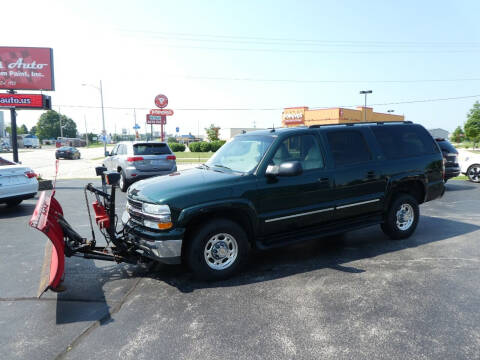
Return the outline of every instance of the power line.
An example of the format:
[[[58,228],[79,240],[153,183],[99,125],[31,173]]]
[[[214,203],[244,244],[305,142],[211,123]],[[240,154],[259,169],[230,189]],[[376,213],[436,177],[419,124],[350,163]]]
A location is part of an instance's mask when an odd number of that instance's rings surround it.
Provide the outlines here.
[[[343,44],[347,45],[356,44],[370,45],[374,44],[387,45],[406,45],[423,46],[427,45],[440,46],[468,46],[475,45],[480,46],[480,42],[476,41],[467,42],[463,41],[438,42],[432,41],[396,41],[354,40],[332,40],[308,39],[288,38],[245,36],[207,34],[189,33],[163,32],[143,30],[123,29],[118,30],[129,33],[139,33],[164,36],[170,38],[174,37],[180,39],[185,37],[202,39],[206,39],[210,38],[213,42],[216,39],[226,39],[249,40],[258,40],[276,42],[301,42],[325,44]]]
[[[394,105],[405,104],[420,103],[444,101],[456,100],[480,97],[480,94],[476,95],[472,95],[455,97],[440,98],[426,99],[421,99],[402,101],[383,103],[379,103],[369,104],[372,106],[377,106]],[[285,107],[266,107],[262,108],[175,108],[175,111],[276,111],[283,110]],[[104,106],[105,109],[120,110],[131,110],[134,108],[137,110],[145,110],[149,112],[150,108],[134,107],[122,107]],[[56,106],[74,108],[79,108],[100,109],[100,106],[76,105],[54,105]],[[309,108],[315,110],[331,108],[326,106],[313,106]],[[356,105],[348,105],[334,106],[336,107],[349,108],[359,106],[357,103]]]
[[[186,76],[181,77],[186,79],[201,80],[210,80],[233,81],[258,82],[276,82],[299,83],[328,83],[326,84],[335,83],[403,83],[411,83],[434,82],[453,82],[476,81],[480,81],[480,78],[471,78],[449,79],[429,79],[407,80],[313,80],[291,79],[266,79],[244,78],[215,77]]]

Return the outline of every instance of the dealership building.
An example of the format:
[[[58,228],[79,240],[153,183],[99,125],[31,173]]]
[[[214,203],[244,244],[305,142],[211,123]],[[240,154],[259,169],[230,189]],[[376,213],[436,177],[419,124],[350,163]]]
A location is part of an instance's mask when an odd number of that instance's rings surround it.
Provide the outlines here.
[[[359,106],[355,109],[341,108],[332,108],[311,110],[307,107],[295,107],[285,108],[282,114],[282,126],[285,127],[304,126],[333,124],[356,123],[365,121],[370,122],[379,122],[404,121],[404,116],[391,114],[374,112],[372,108]]]

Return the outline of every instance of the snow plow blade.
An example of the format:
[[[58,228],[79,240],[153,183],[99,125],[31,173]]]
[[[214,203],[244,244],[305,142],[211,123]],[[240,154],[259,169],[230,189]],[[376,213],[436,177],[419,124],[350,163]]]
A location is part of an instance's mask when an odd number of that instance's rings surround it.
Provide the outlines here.
[[[64,251],[65,251],[64,233],[62,228],[58,221],[59,217],[63,217],[63,212],[62,208],[58,202],[54,197],[55,193],[54,191],[48,196],[44,190],[41,194],[29,223],[31,227],[38,229],[48,237],[51,243],[47,244],[38,294],[38,298],[48,289],[58,292],[65,290],[61,285],[64,273],[65,257]]]

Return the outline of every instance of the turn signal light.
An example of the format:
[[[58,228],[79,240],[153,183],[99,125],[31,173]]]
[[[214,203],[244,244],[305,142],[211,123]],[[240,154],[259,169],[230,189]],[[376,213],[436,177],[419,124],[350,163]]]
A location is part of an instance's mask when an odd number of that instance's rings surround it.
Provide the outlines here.
[[[143,157],[139,156],[136,156],[132,157],[128,157],[127,160],[129,162],[143,161],[144,159]]]
[[[169,155],[165,158],[168,160],[176,160],[176,156],[174,155]]]
[[[170,228],[174,225],[170,222],[166,222],[168,223],[158,223],[158,228],[161,230],[171,229]]]

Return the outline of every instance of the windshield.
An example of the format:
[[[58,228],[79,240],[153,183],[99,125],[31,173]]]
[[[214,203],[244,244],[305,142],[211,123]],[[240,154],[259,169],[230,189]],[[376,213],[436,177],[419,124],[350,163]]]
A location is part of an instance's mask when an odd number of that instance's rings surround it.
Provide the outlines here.
[[[252,171],[257,165],[267,150],[274,140],[274,137],[270,136],[250,135],[252,136],[239,136],[224,145],[207,161],[206,165],[210,166],[214,166],[244,173]]]

